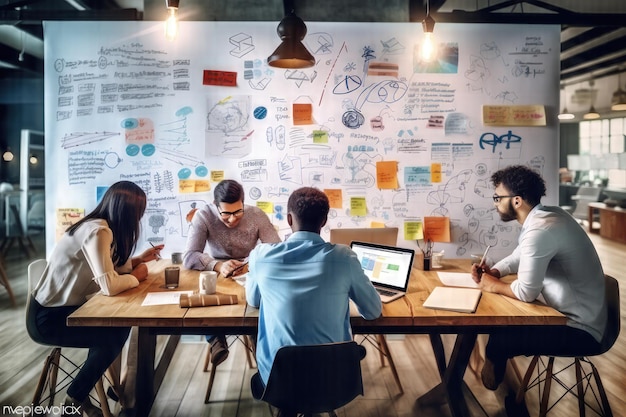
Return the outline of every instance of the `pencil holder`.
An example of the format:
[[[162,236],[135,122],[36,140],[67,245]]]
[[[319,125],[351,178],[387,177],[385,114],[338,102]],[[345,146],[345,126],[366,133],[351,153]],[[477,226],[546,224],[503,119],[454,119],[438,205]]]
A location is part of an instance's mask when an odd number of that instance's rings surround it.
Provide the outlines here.
[[[424,257],[423,268],[424,271],[430,271],[431,269],[431,258],[429,257]]]

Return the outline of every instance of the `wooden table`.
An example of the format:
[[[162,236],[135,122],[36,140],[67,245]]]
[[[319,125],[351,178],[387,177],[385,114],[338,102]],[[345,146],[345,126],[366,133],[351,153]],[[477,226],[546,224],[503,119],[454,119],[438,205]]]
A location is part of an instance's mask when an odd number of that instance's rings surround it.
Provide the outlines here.
[[[417,400],[424,403],[447,401],[453,416],[470,416],[463,394],[463,376],[478,334],[486,333],[503,326],[565,326],[565,317],[553,309],[536,303],[530,304],[493,294],[483,294],[476,313],[470,314],[428,309],[421,306],[434,287],[441,285],[436,272],[413,269],[408,293],[405,297],[383,306],[383,313],[380,318],[370,321],[352,316],[353,333],[370,334],[429,334],[442,382]],[[251,334],[256,333],[258,310],[246,305],[243,287],[230,279],[218,278],[218,293],[238,294],[240,304],[228,306],[192,308],[181,308],[177,305],[140,306],[148,292],[163,291],[163,270],[170,262],[162,260],[149,264],[149,278],[138,287],[114,297],[95,296],[68,318],[68,326],[137,326],[137,376],[134,382],[137,416],[147,417],[180,334]],[[179,290],[197,290],[199,272],[181,269],[181,281]],[[159,362],[155,363],[156,334],[173,334]],[[469,272],[470,260],[445,260],[444,271]],[[456,343],[447,363],[440,334],[457,334]]]

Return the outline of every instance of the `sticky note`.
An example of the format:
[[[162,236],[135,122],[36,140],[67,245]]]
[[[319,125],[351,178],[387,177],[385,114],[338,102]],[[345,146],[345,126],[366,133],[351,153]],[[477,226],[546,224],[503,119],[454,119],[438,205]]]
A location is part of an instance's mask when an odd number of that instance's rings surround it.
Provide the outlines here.
[[[423,225],[421,221],[404,221],[404,240],[418,240],[424,238],[423,231]]]
[[[343,207],[342,202],[342,189],[324,189],[324,193],[328,196],[330,208],[335,208],[340,209]]]
[[[397,179],[398,161],[380,161],[376,163],[376,167],[377,187],[380,189],[398,189],[398,177]]]
[[[274,212],[274,207],[273,202],[267,201],[257,201],[255,205],[267,214],[273,214]]]
[[[350,216],[365,216],[367,213],[366,201],[365,197],[351,197],[350,202]]]
[[[450,217],[440,217],[434,216],[432,217],[424,217],[423,221],[424,223],[424,234],[425,238],[430,240],[434,242],[450,242]]]

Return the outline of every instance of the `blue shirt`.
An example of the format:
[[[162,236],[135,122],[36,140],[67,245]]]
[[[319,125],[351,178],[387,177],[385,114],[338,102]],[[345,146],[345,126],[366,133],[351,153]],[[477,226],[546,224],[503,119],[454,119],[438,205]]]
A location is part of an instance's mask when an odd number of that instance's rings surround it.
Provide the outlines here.
[[[539,204],[533,208],[523,223],[517,246],[512,254],[493,265],[503,276],[512,273],[517,273],[517,279],[511,283],[511,290],[520,301],[531,302],[535,300],[541,295],[547,304],[567,316],[569,325],[587,331],[597,340],[601,340],[607,319],[604,274],[598,255],[591,241],[584,230],[571,215],[558,207],[544,206]]]
[[[258,245],[251,253],[249,259],[249,274],[246,281],[246,296],[248,304],[255,307],[260,306],[256,355],[259,373],[266,384],[268,379],[276,352],[281,346],[319,344],[352,340],[350,322],[349,299],[353,300],[360,314],[366,319],[374,319],[380,316],[382,307],[379,295],[363,272],[355,253],[347,245],[338,245],[325,242],[319,234],[308,232],[295,232],[283,243]]]

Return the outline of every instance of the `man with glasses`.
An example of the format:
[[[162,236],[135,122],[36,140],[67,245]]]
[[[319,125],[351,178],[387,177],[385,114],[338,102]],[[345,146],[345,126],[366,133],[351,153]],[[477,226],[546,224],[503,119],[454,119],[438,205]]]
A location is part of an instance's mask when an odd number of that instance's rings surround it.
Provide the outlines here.
[[[190,269],[215,271],[225,277],[237,276],[245,272],[246,258],[258,243],[276,243],[281,241],[276,230],[265,213],[257,207],[244,204],[244,190],[241,184],[233,180],[223,180],[215,187],[213,204],[209,204],[195,212],[191,221],[183,263],[186,268]],[[228,347],[224,336],[211,336],[206,337],[211,345],[211,360],[215,367],[223,362],[228,357]],[[208,252],[204,252],[206,246]]]
[[[560,327],[540,326],[525,328],[506,328],[490,335],[486,350],[486,357],[481,377],[486,388],[495,390],[503,380],[508,358],[521,355],[538,355],[559,356],[571,351],[572,346],[598,346],[602,338],[607,318],[603,270],[597,253],[591,241],[584,230],[571,215],[558,207],[541,205],[540,200],[546,191],[545,183],[541,176],[527,167],[518,165],[505,168],[494,173],[490,179],[496,188],[493,197],[495,209],[503,222],[515,220],[522,224],[518,245],[511,254],[492,266],[472,265],[472,276],[482,290],[503,295],[526,302],[540,300],[564,314],[568,319],[567,326]],[[517,279],[510,284],[500,281],[500,277],[517,272]]]

